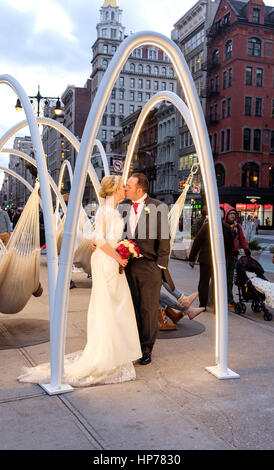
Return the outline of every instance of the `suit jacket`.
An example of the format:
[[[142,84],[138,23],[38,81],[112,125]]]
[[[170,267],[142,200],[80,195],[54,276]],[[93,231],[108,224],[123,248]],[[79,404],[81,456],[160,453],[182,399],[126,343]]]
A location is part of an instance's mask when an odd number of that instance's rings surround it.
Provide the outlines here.
[[[170,248],[170,241],[168,217],[168,207],[160,201],[152,198],[149,195],[146,200],[140,216],[134,233],[131,233],[129,218],[132,203],[129,199],[122,202],[119,207],[125,223],[123,238],[127,238],[133,240],[139,248],[141,253],[146,259],[154,261],[160,266],[161,266],[167,269],[161,269],[163,278],[170,286],[173,290],[175,288],[167,268],[169,260]]]

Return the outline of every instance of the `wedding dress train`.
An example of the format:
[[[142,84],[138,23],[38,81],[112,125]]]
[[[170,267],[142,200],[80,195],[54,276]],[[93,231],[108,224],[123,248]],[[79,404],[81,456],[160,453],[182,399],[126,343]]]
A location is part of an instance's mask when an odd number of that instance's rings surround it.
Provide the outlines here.
[[[95,239],[97,247],[91,258],[92,280],[92,289],[87,318],[87,343],[83,351],[79,351],[65,356],[64,365],[64,374],[62,382],[77,387],[99,384],[115,383],[133,380],[136,376],[133,362],[142,356],[133,303],[125,274],[119,274],[119,264],[114,259],[103,252],[99,247],[107,242],[114,246],[121,237],[123,230],[123,220],[118,211],[106,204],[98,209],[95,220]],[[26,368],[23,375],[17,377],[20,382],[45,383],[50,382],[50,364],[44,364],[31,368]]]

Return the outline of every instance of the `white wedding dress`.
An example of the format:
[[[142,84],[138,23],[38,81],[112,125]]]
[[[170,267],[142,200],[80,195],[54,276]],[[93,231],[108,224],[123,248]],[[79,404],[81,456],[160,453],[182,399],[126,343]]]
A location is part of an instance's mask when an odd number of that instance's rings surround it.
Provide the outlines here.
[[[136,378],[133,362],[142,356],[133,303],[125,273],[119,274],[119,264],[114,259],[103,252],[99,247],[107,242],[114,247],[117,241],[121,239],[123,228],[123,220],[118,211],[106,204],[98,209],[95,220],[95,240],[97,247],[91,258],[92,280],[92,289],[87,318],[87,343],[84,350],[64,356],[64,374],[62,382],[77,387],[99,384],[116,383],[132,380]],[[25,368],[24,374],[18,377],[20,382],[46,383],[50,382],[50,367],[49,363],[30,368]]]

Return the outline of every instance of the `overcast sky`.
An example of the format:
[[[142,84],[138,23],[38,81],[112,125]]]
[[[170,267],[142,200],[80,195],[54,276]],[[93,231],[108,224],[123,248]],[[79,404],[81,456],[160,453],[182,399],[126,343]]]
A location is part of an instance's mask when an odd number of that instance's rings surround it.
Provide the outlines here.
[[[0,74],[9,74],[15,77],[21,84],[28,95],[36,95],[39,83],[42,96],[60,96],[69,84],[83,86],[91,72],[91,47],[96,39],[96,25],[99,21],[99,11],[104,2],[100,0],[0,0],[0,15],[1,19],[0,38]],[[143,30],[151,30],[163,33],[169,37],[174,25],[185,12],[195,4],[196,0],[120,0],[119,5],[123,11],[122,22],[126,29],[126,34]],[[19,113],[14,110],[16,99],[14,92],[6,85],[0,84],[0,135],[25,117],[23,112]],[[7,158],[3,153],[0,157],[0,165],[7,165]]]

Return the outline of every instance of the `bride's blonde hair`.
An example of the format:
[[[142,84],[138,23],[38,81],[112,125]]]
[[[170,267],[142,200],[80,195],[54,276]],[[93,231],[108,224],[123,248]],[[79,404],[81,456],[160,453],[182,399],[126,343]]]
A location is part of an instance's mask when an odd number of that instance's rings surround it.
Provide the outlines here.
[[[99,192],[99,196],[102,198],[106,198],[108,196],[112,196],[115,191],[117,190],[123,178],[119,175],[109,175],[111,176],[106,176],[102,179],[101,183],[101,187]]]

